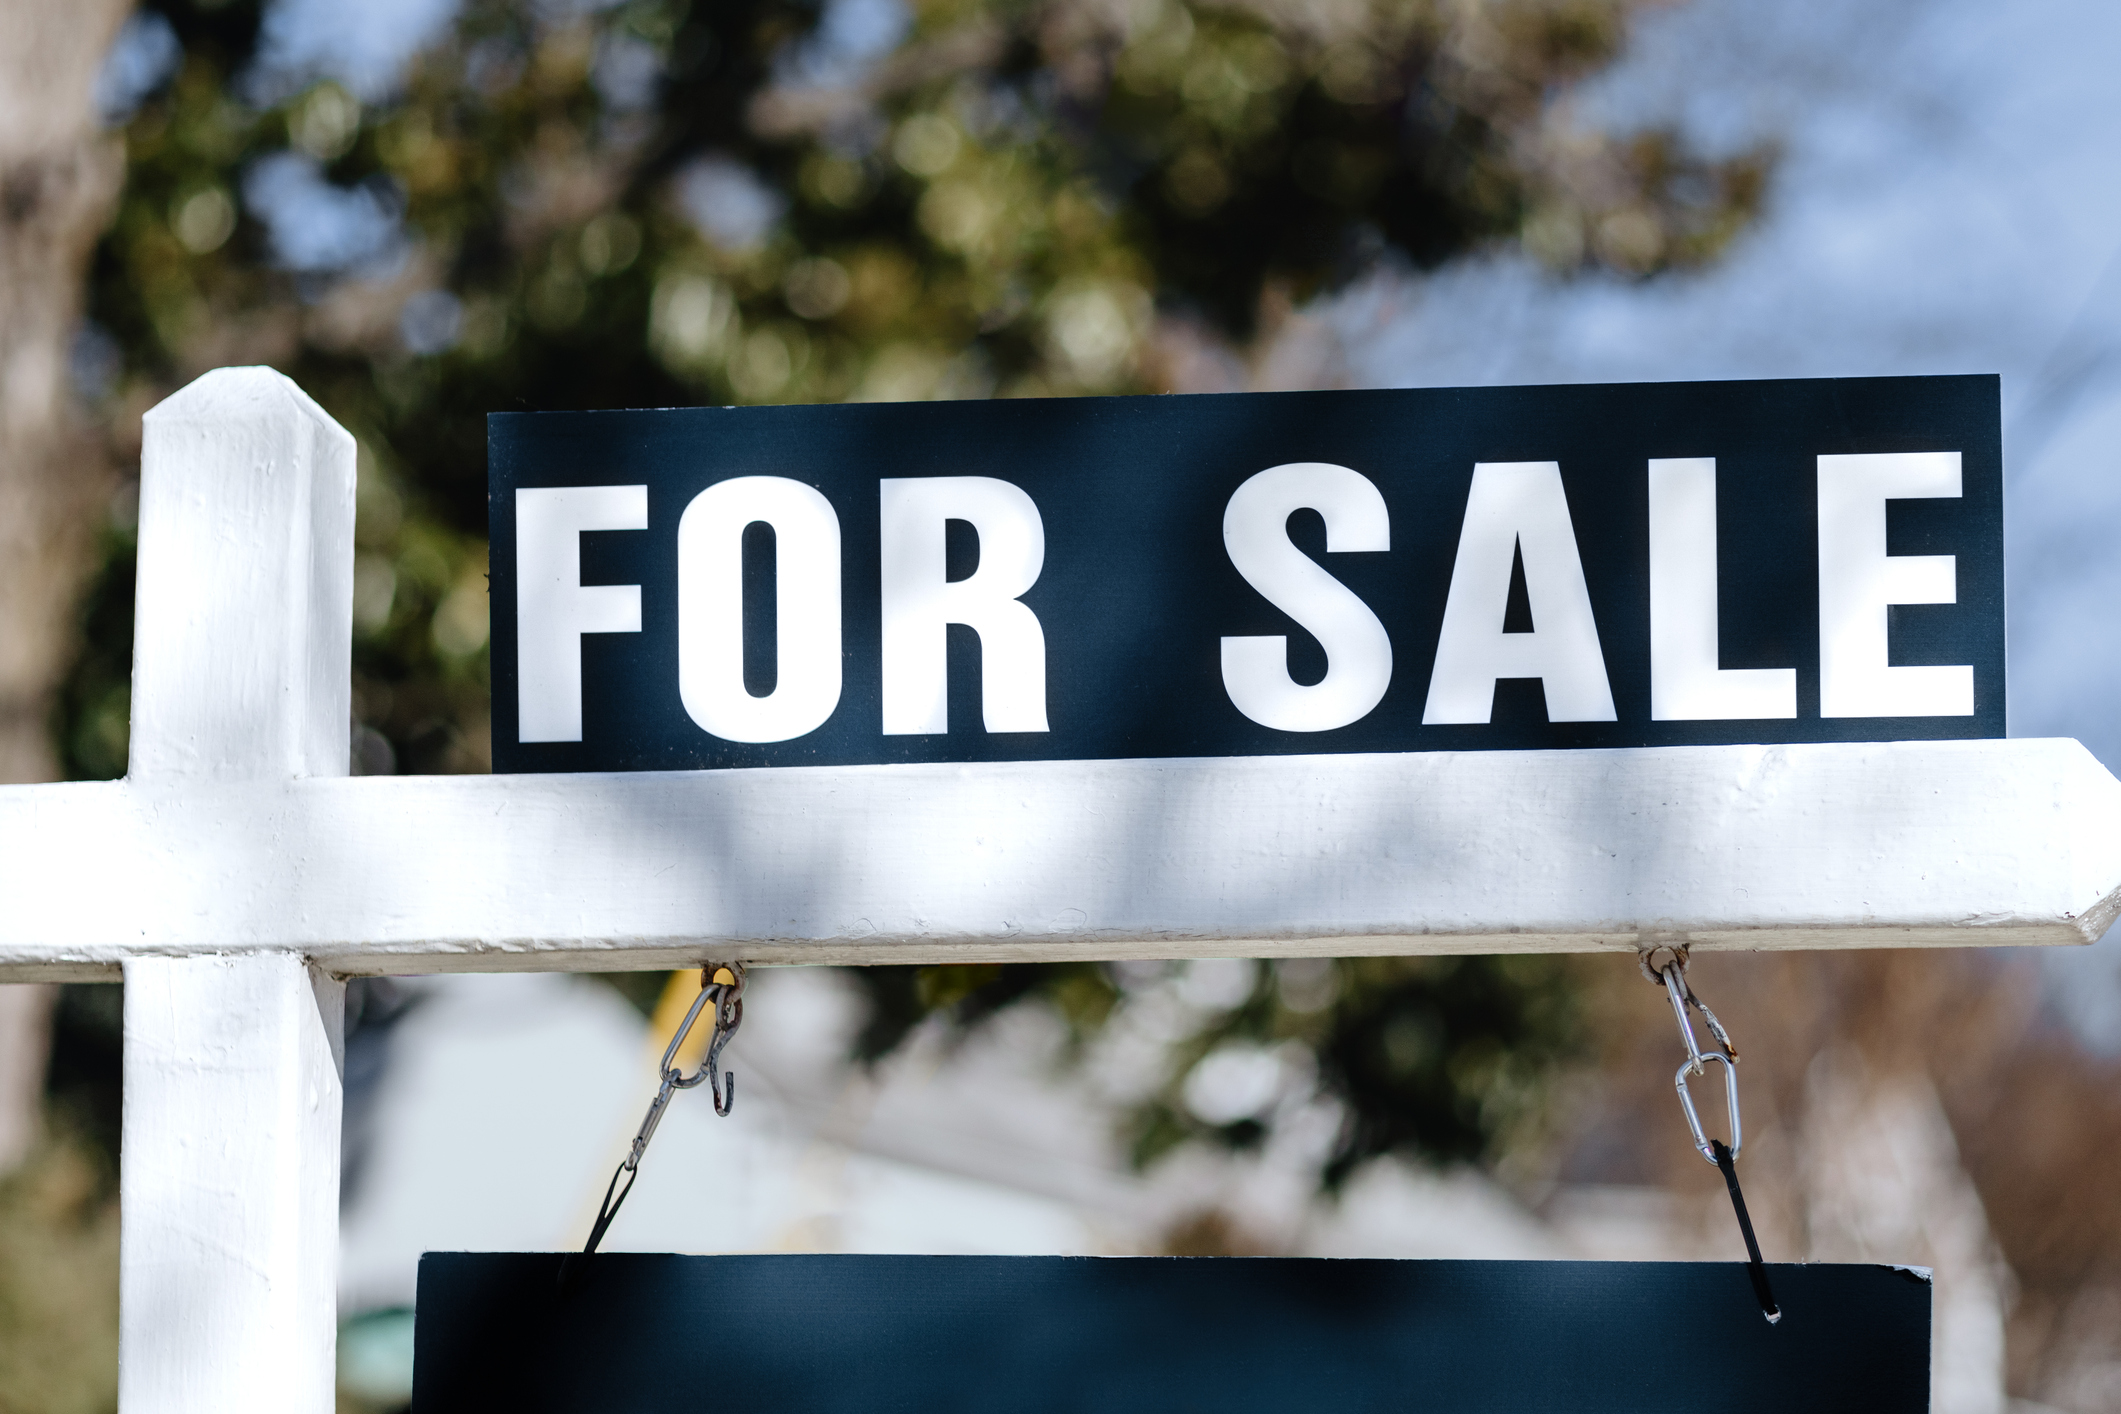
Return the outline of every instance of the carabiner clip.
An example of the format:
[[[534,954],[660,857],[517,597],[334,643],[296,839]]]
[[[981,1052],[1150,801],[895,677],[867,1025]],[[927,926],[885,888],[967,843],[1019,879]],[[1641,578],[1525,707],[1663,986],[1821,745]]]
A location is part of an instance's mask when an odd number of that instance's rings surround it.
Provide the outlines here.
[[[1711,1166],[1722,1168],[1707,1136],[1688,1088],[1689,1073],[1703,1074],[1702,1062],[1715,1061],[1723,1065],[1731,1138],[1727,1147],[1734,1162],[1742,1149],[1743,1138],[1735,1073],[1735,1059],[1721,1052],[1704,1050],[1680,1065],[1675,1076],[1675,1087],[1696,1148]]]
[[[637,1178],[642,1157],[676,1091],[710,1083],[717,1115],[726,1116],[733,1105],[734,1076],[717,1070],[720,1054],[742,1022],[745,965],[739,961],[717,966],[711,963],[702,971],[702,987],[666,1048],[659,1067],[659,1087],[624,1159],[614,1173],[582,1255],[594,1253]],[[702,1063],[689,1078],[676,1062],[681,1046],[710,1002],[714,1005],[711,1039]],[[559,1280],[565,1290],[579,1270],[572,1256],[562,1265]],[[623,1188],[618,1180],[626,1175]]]

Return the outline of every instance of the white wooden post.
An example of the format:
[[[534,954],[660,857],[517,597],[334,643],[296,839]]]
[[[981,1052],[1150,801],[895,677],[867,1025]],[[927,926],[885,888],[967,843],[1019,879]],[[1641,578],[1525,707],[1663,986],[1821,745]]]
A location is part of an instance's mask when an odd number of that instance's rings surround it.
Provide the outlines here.
[[[124,1116],[121,1157],[121,1316],[120,1407],[124,1414],[189,1414],[250,1409],[326,1414],[334,1407],[335,1289],[341,1100],[339,1030],[344,988],[290,953],[236,957],[136,958],[125,963]]]
[[[237,954],[126,958],[124,1113],[121,1155],[121,1409],[127,1414],[217,1414],[258,1408],[324,1414],[333,1408],[343,985],[289,950]],[[349,743],[351,581],[355,454],[353,440],[287,379],[266,369],[224,369],[200,379],[146,415],[143,457],[130,781],[180,787],[346,775]]]

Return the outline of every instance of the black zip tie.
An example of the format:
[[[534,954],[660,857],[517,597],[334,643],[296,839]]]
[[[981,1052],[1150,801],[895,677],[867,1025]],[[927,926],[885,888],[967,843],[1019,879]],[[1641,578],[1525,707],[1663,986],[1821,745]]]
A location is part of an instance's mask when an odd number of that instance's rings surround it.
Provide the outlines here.
[[[1782,1313],[1772,1292],[1763,1258],[1738,1180],[1731,1151],[1721,1140],[1711,1139],[1710,1144],[1714,1158],[1725,1179],[1749,1256],[1747,1271],[1755,1295],[1765,1319],[1771,1324],[1779,1323]]]
[[[623,1165],[614,1173],[583,1251],[579,1254],[569,1253],[563,1259],[556,1280],[563,1293],[571,1289],[579,1279],[584,1263],[582,1259],[594,1254],[638,1176],[638,1166],[628,1169]],[[624,1188],[617,1187],[621,1171],[628,1174]]]
[[[623,1189],[618,1188],[618,1172],[614,1174],[582,1254],[586,1256],[594,1254],[638,1176],[638,1167],[634,1167],[628,1174],[627,1181]],[[612,1194],[616,1190],[616,1200]]]

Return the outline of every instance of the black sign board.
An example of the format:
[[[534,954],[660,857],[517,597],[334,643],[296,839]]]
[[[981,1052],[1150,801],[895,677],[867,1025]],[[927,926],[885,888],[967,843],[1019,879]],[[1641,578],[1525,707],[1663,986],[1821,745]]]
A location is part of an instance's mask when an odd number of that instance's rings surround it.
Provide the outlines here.
[[[1965,376],[494,415],[490,423],[495,769],[537,771],[2000,737],[2006,724],[1999,380]]]
[[[720,1257],[607,1253],[581,1260],[564,1288],[559,1254],[427,1253],[419,1266],[414,1414],[744,1411],[748,1414],[1047,1414],[1252,1414],[1359,1414],[1382,1410],[1469,1414],[1752,1414],[1915,1414],[1928,1408],[1931,1290],[1927,1277],[1899,1267],[1818,1264],[1771,1268],[1783,1320],[1764,1321],[1741,1264],[1564,1262],[779,1255]]]

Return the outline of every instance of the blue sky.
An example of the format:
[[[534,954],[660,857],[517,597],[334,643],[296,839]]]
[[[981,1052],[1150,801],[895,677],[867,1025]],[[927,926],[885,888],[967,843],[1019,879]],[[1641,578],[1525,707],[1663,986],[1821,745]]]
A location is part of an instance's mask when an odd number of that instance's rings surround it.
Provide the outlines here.
[[[1642,122],[1673,116],[1727,148],[1770,136],[1785,152],[1764,220],[1711,272],[1637,285],[1597,278],[1563,285],[1519,259],[1476,263],[1420,280],[1385,275],[1333,301],[1325,311],[1351,349],[1350,375],[1362,386],[1993,371],[2004,384],[2013,734],[2076,736],[2121,769],[2121,641],[2110,606],[2121,602],[2121,464],[2121,195],[2112,150],[2121,126],[2121,87],[2111,83],[2111,56],[2121,52],[2121,9],[2087,0],[2032,0],[2002,8],[1972,0],[1874,0],[1863,6],[1796,0],[1769,5],[1702,0],[1645,22],[1627,61],[1585,98],[1587,118]]]
[[[265,9],[259,40],[259,78],[269,92],[289,91],[319,77],[336,78],[365,103],[384,97],[401,81],[408,60],[444,36],[457,14],[458,0],[294,0],[272,0]]]

